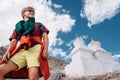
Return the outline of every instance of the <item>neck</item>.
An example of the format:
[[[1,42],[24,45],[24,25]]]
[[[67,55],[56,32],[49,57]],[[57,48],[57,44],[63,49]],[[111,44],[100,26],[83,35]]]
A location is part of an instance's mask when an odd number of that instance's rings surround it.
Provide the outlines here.
[[[29,18],[24,18],[24,22],[25,21],[29,20]]]
[[[24,17],[24,21],[26,21],[32,18],[33,18],[35,17],[27,18],[29,17]]]

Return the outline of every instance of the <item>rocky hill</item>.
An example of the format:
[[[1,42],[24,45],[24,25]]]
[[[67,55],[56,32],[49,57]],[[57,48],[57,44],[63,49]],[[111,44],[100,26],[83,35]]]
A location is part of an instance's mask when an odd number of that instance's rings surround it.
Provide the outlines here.
[[[89,76],[83,76],[79,78],[71,77],[66,76],[64,73],[64,69],[65,67],[68,63],[65,62],[61,60],[55,58],[51,56],[50,55],[48,59],[49,63],[49,67],[51,72],[51,76],[50,76],[49,80],[120,80],[120,70],[119,70],[112,72],[107,73],[99,75]],[[7,49],[7,47],[2,47],[4,46],[0,47],[0,56],[2,56],[5,52]],[[16,79],[19,80],[29,80],[27,79]],[[17,80],[15,79],[5,79],[8,80]],[[40,78],[40,80],[45,80],[42,78]]]
[[[60,78],[65,75],[61,73],[64,69],[64,68],[67,64],[67,63],[61,60],[54,58],[56,57],[49,56],[48,58],[49,66],[51,73],[50,79],[48,80],[60,80],[57,78],[61,77]],[[7,46],[3,47],[2,45],[0,48],[0,59],[1,59],[3,54],[6,52],[7,48]],[[6,79],[9,80],[14,80],[12,79]],[[41,80],[43,80],[42,77]],[[21,80],[21,79],[20,78],[20,80]]]
[[[2,46],[0,48],[0,60],[2,56],[5,52],[6,52],[7,48]]]

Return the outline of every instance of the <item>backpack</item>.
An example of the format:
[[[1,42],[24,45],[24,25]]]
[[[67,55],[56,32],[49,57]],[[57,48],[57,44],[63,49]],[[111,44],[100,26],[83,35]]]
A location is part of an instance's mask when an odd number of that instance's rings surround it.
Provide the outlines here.
[[[40,32],[41,35],[43,32],[43,28],[40,22],[36,22],[39,28]]]

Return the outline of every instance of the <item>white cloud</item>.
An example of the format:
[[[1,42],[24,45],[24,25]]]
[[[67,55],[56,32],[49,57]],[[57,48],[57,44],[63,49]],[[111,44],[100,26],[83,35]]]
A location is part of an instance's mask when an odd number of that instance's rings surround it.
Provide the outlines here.
[[[86,35],[82,35],[81,38],[84,39],[88,39],[88,36]]]
[[[62,7],[62,5],[53,4],[51,0],[49,0],[47,3],[47,0],[0,0],[0,45],[5,45],[9,43],[9,41],[8,40],[12,32],[15,27],[15,25],[18,21],[22,19],[21,14],[21,10],[26,6],[33,6],[35,8],[36,12],[36,13],[35,17],[37,22],[41,22],[42,23],[50,30],[49,37],[49,47],[54,46],[58,44],[57,42],[59,42],[59,45],[62,45],[64,41],[63,41],[59,38],[57,38],[58,33],[59,31],[63,32],[67,32],[71,31],[72,26],[75,24],[75,20],[70,17],[69,13],[67,13],[67,11],[63,13],[59,13],[54,11],[51,7],[53,5],[58,8]],[[62,56],[66,53],[58,53],[62,55],[60,56]],[[50,50],[50,51],[54,51],[51,47]]]
[[[72,45],[74,41],[74,40],[69,41],[71,42],[65,43],[66,46],[70,47],[71,50],[72,46]]]
[[[53,6],[56,8],[62,8],[62,5],[54,4]]]
[[[53,52],[52,50],[52,55],[55,56],[60,55],[61,57],[65,57],[66,55],[66,51],[65,53],[62,49],[56,48],[54,48]]]
[[[120,62],[120,54],[116,54],[118,55],[114,55],[112,56],[115,61]]]
[[[61,45],[65,42],[60,38],[58,38],[57,41],[57,45]]]
[[[86,18],[88,21],[88,26],[91,27],[91,26],[99,23],[102,22],[107,19],[110,19],[116,15],[120,10],[119,7],[120,9],[120,0],[114,0],[116,1],[112,0],[91,0],[93,1],[89,0],[85,0],[84,3],[83,9],[82,10],[80,16]]]

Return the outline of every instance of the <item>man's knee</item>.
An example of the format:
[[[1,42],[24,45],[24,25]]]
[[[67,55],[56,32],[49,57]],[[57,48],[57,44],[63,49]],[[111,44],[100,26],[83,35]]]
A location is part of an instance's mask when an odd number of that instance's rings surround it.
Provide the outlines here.
[[[10,71],[6,69],[8,66],[6,67],[3,63],[1,66],[0,64],[0,78],[2,78]]]
[[[3,77],[5,75],[4,66],[3,68],[0,64],[0,77]]]
[[[32,74],[34,75],[29,75],[29,80],[39,80],[39,76],[37,75]]]
[[[38,68],[30,68],[29,71],[29,80],[39,80],[39,73]]]
[[[4,75],[13,70],[17,69],[17,66],[10,61],[9,61],[5,64],[1,64],[0,67],[0,76],[4,76]]]
[[[4,75],[0,73],[0,80],[4,80]]]
[[[40,79],[34,76],[29,76],[29,80],[37,80]]]

